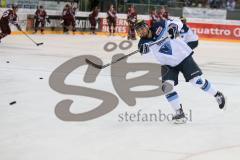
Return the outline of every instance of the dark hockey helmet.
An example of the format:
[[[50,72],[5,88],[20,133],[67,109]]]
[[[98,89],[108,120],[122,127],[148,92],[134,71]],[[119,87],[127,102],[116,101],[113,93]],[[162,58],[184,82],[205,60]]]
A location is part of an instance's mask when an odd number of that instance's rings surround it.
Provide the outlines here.
[[[137,22],[134,27],[135,27],[135,29],[137,33],[140,37],[144,37],[148,34],[149,28],[147,24],[144,20],[141,20]]]
[[[70,8],[70,5],[68,4],[65,5],[66,8]]]
[[[16,4],[12,4],[12,9],[16,10],[17,8],[18,10],[18,5]]]
[[[186,23],[187,22],[186,17],[182,16],[181,15],[180,20],[183,22],[181,23]]]
[[[147,23],[143,20],[139,20],[135,25],[135,27],[136,31],[137,31],[142,28],[148,28],[148,27]]]
[[[45,8],[41,5],[40,4],[39,9],[42,9]]]

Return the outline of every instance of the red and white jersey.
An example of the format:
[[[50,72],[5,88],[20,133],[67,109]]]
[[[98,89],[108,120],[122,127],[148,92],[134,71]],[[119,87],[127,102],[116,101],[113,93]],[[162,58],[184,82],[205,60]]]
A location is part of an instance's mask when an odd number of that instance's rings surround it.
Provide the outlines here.
[[[107,12],[108,17],[107,18],[111,20],[116,20],[117,16],[116,17],[116,12],[113,8],[113,10],[109,9]]]
[[[76,7],[72,6],[71,7],[71,11],[73,16],[75,17],[77,9]]]
[[[127,15],[127,21],[130,23],[136,23],[137,21],[137,15],[136,11],[131,12],[130,10]]]
[[[97,20],[99,12],[98,8],[97,10],[96,8],[95,11],[94,9],[90,15],[89,14],[89,19],[93,20]]]
[[[70,8],[65,9],[67,8],[65,8],[62,13],[62,18],[65,20],[74,20],[74,13],[72,9]]]
[[[35,18],[39,21],[43,21],[47,18],[47,14],[45,10],[36,9],[38,10],[35,12]]]
[[[14,10],[10,9],[5,11],[4,11],[0,21],[2,22],[0,23],[9,24],[10,23],[15,25],[18,24],[17,19],[17,14],[12,11]]]
[[[155,13],[152,13],[150,16],[153,23],[158,22],[160,19],[159,15]]]

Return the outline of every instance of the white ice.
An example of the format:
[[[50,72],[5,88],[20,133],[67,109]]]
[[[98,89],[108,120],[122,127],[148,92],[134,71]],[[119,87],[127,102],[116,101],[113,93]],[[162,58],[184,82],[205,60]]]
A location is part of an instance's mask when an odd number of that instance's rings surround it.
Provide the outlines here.
[[[239,96],[240,84],[240,45],[236,43],[212,42],[202,41],[193,56],[204,72],[204,76],[218,89],[222,91],[227,97],[227,111],[220,111],[214,98],[185,82],[181,76],[180,83],[176,89],[181,97],[185,112],[192,111],[192,121],[182,125],[175,125],[167,121],[159,122],[120,122],[118,117],[122,112],[135,113],[139,110],[146,113],[154,113],[160,110],[165,113],[173,112],[163,96],[147,98],[138,98],[136,107],[130,107],[119,98],[119,104],[115,110],[99,118],[84,122],[68,122],[60,120],[55,114],[54,110],[57,103],[64,99],[70,99],[75,100],[70,110],[74,113],[80,113],[94,108],[100,102],[91,98],[61,94],[50,88],[48,80],[53,71],[62,64],[74,57],[81,55],[94,55],[100,58],[106,63],[110,62],[113,55],[117,53],[128,53],[136,49],[137,42],[135,40],[131,49],[126,51],[116,50],[110,53],[103,50],[103,46],[108,42],[114,42],[119,43],[125,39],[120,37],[88,36],[78,35],[31,35],[33,39],[39,42],[44,42],[43,46],[36,46],[24,36],[9,36],[2,40],[0,47],[0,160],[102,160],[155,160],[159,159],[168,160],[240,160],[240,100]],[[119,97],[113,87],[110,74],[110,68],[102,69],[95,83],[86,83],[82,80],[87,67],[82,67],[74,71],[66,80],[66,83],[98,89],[110,92]],[[145,58],[138,54],[127,59],[132,62],[156,62],[153,57]],[[16,104],[8,105],[15,100]],[[138,73],[130,73],[133,75]]]

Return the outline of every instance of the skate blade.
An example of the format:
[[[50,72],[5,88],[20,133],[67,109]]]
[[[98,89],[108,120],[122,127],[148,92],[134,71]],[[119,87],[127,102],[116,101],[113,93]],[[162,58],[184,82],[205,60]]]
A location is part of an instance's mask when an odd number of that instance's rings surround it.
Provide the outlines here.
[[[227,109],[227,97],[223,97],[225,98],[225,106],[221,109],[224,111],[228,110]]]
[[[173,122],[173,124],[184,124],[188,121],[187,120],[186,118],[183,118],[179,119],[172,120]]]

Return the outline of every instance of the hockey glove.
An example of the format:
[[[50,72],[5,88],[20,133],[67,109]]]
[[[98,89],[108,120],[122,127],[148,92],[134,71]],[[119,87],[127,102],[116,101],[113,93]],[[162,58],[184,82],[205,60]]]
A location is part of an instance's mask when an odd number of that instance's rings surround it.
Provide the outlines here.
[[[49,25],[51,22],[49,18],[46,19]]]
[[[147,43],[143,44],[140,46],[139,52],[142,54],[140,55],[146,54],[150,51],[149,46],[149,44]]]
[[[17,24],[15,25],[18,30],[21,31],[22,31],[22,30],[19,24]]]
[[[175,39],[178,35],[178,30],[176,25],[170,25],[168,31],[169,34],[171,39]]]

